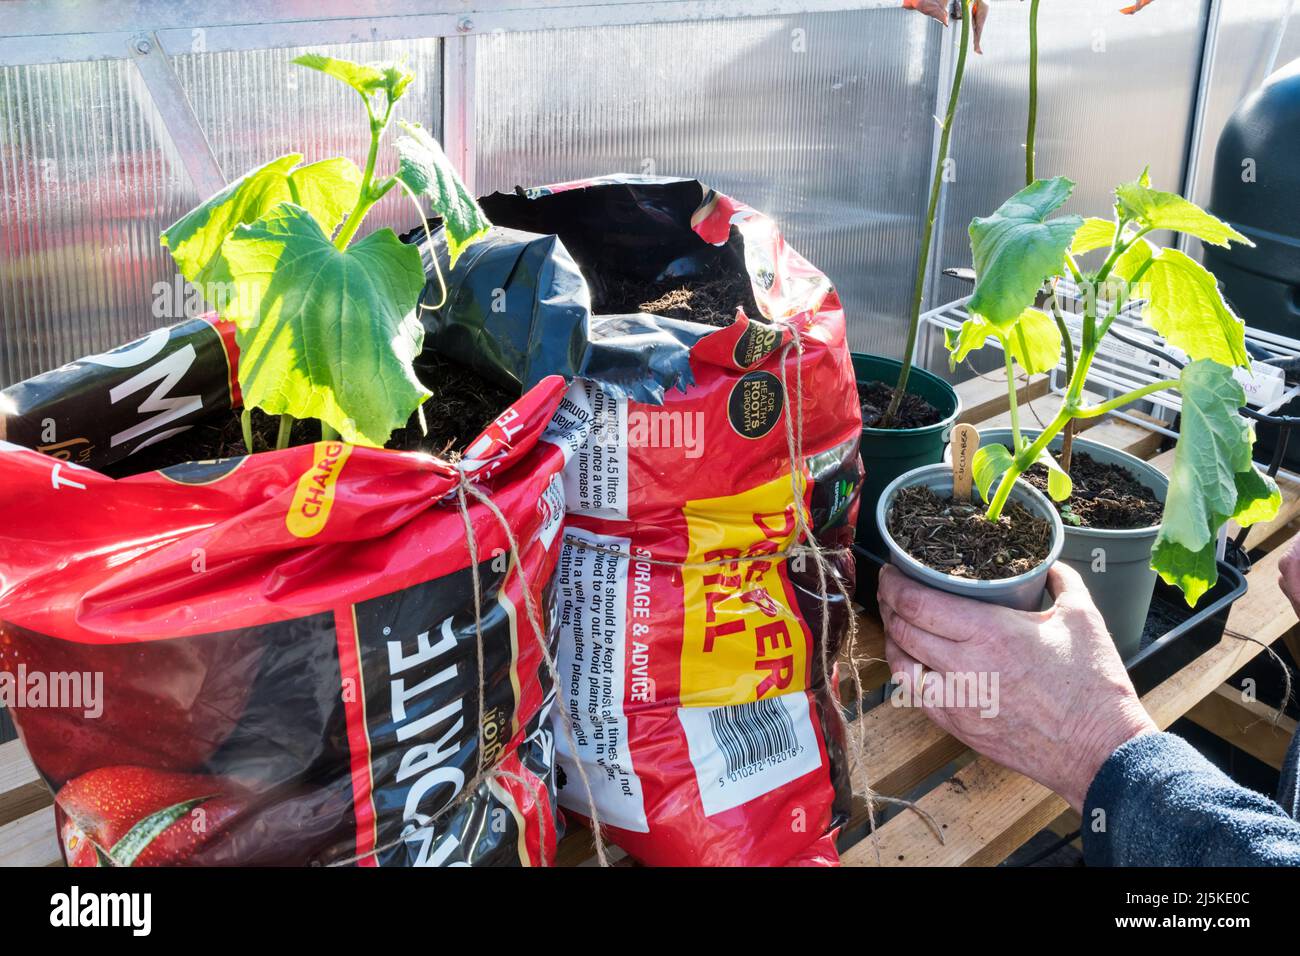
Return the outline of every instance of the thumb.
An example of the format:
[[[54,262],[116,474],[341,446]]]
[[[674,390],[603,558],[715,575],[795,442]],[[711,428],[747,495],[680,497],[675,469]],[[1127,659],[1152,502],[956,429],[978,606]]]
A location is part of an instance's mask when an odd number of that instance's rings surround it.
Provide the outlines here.
[[[1078,572],[1063,561],[1056,561],[1049,570],[1047,585],[1055,604],[1092,607],[1093,604],[1086,585]]]

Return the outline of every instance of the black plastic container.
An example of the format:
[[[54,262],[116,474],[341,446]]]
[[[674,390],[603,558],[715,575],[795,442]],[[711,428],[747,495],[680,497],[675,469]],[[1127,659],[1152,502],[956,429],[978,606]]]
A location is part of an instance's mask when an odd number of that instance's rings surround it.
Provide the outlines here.
[[[1138,693],[1145,694],[1219,643],[1224,634],[1231,605],[1248,591],[1248,582],[1235,566],[1219,561],[1217,582],[1201,599],[1196,609],[1188,608],[1180,590],[1157,579],[1140,650],[1124,662]],[[885,560],[855,544],[854,551],[857,561],[857,580],[855,600],[873,614],[878,608],[876,593],[878,574]]]
[[[1295,160],[1300,135],[1300,62],[1299,58],[1273,74],[1236,108],[1223,129],[1217,150],[1209,210],[1246,235],[1255,245],[1204,246],[1204,264],[1215,274],[1229,303],[1251,328],[1300,339],[1300,163]],[[1281,448],[1281,462],[1291,470],[1300,469],[1300,443],[1273,424],[1258,425],[1256,456],[1265,461]],[[1300,417],[1300,399],[1285,405],[1277,414]]]
[[[1215,586],[1203,595],[1197,609],[1189,609],[1180,591],[1158,579],[1148,619],[1148,632],[1143,634],[1142,648],[1124,663],[1139,694],[1144,694],[1217,645],[1224,635],[1231,605],[1248,591],[1248,583],[1244,575],[1230,564],[1220,561],[1218,565],[1219,576]],[[1162,613],[1185,618],[1171,628],[1166,624],[1155,625]]]
[[[1210,210],[1250,238],[1255,247],[1237,244],[1229,248],[1205,246],[1204,262],[1221,282],[1226,297],[1250,327],[1300,338],[1300,164],[1296,160],[1297,141],[1300,136],[1300,58],[1274,73],[1261,87],[1238,106],[1225,125],[1217,147]]]

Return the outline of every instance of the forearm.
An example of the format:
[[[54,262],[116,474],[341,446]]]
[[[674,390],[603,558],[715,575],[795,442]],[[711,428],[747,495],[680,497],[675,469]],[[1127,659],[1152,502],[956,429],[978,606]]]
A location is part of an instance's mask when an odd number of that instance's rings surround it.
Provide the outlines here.
[[[1150,734],[1125,742],[1104,762],[1088,790],[1084,805],[1082,830],[1085,860],[1093,866],[1193,866],[1300,865],[1300,825],[1270,799],[1236,784],[1181,739],[1169,734]]]

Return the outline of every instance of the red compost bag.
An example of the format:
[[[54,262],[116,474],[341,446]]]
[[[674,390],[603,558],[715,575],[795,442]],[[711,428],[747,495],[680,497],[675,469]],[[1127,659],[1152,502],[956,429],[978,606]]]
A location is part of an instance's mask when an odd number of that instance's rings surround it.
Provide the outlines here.
[[[851,795],[831,667],[849,624],[854,567],[850,553],[862,475],[858,449],[861,422],[841,303],[827,278],[786,244],[771,219],[692,180],[608,178],[488,197],[483,206],[495,223],[559,236],[589,284],[595,313],[581,375],[562,403],[559,418],[585,425],[564,477],[568,520],[557,574],[560,623],[558,720],[569,720],[577,752],[558,734],[562,806],[583,815],[587,809],[573,769],[581,761],[592,784],[596,807],[611,839],[642,862],[670,865],[834,864],[836,831],[846,818]],[[736,281],[742,302],[715,327],[678,316],[681,298]],[[829,560],[823,589],[815,560],[800,546],[801,515]],[[657,305],[631,309],[665,290]]]
[[[0,689],[35,765],[54,791],[62,852],[71,864],[548,864],[557,841],[552,735],[547,716],[555,693],[542,652],[555,641],[552,592],[563,514],[564,441],[540,441],[566,391],[563,377],[542,378],[471,444],[462,463],[468,481],[492,499],[509,529],[472,494],[466,498],[476,544],[478,603],[453,466],[430,455],[369,449],[328,441],[221,461],[192,462],[117,480],[91,469],[165,439],[235,405],[231,338],[206,320],[192,320],[0,392]],[[540,636],[531,624],[524,588],[543,621]]]

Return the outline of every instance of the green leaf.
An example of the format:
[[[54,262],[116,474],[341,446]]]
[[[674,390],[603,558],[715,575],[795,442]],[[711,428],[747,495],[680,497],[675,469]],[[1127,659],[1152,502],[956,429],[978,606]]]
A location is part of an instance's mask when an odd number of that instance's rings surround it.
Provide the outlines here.
[[[396,145],[399,155],[398,179],[417,197],[427,197],[430,201],[432,214],[443,219],[451,267],[454,267],[463,249],[489,232],[492,225],[456,172],[438,142],[421,125],[402,122],[401,126],[407,135],[398,139]]]
[[[1026,372],[1032,375],[1050,371],[1060,363],[1062,355],[1062,342],[1060,332],[1054,320],[1044,312],[1032,308],[1024,311],[1007,334],[1006,341],[1013,358]]]
[[[995,328],[978,315],[973,315],[962,324],[959,330],[946,329],[945,334],[946,346],[949,352],[950,369],[954,370],[959,363],[965,360],[970,353],[983,347],[990,336],[1001,339],[1000,335]]]
[[[1061,339],[1058,327],[1050,316],[1036,309],[1026,309],[1016,321],[1003,330],[995,326],[979,315],[971,315],[958,330],[946,330],[945,336],[952,370],[972,352],[984,346],[990,336],[996,339],[1025,371],[1031,374],[1038,374],[1056,367],[1061,358]]]
[[[130,867],[144,850],[160,835],[194,808],[211,798],[210,795],[175,804],[155,812],[137,822],[131,829],[116,842],[107,855],[114,866]]]
[[[226,291],[221,285],[230,278],[220,258],[221,245],[237,226],[254,222],[279,203],[291,201],[306,209],[327,233],[332,233],[355,203],[360,191],[361,173],[349,159],[335,158],[294,169],[302,157],[298,154],[288,154],[250,172],[201,204],[162,233],[160,243],[169,249],[178,269],[186,279],[200,288],[210,305],[224,312]]]
[[[1143,276],[1146,304],[1144,319],[1172,345],[1184,351],[1192,360],[1211,359],[1224,365],[1249,368],[1250,360],[1245,346],[1244,325],[1223,299],[1214,276],[1198,263],[1176,249],[1168,248],[1161,251],[1150,263]]]
[[[1125,218],[1139,223],[1145,228],[1157,230],[1170,230],[1191,235],[1206,243],[1226,247],[1233,241],[1253,245],[1245,236],[1230,226],[1179,195],[1150,188],[1148,178],[1146,184],[1142,180],[1117,187],[1117,211]]]
[[[1180,587],[1192,607],[1217,578],[1214,552],[1219,529],[1231,518],[1244,525],[1275,518],[1282,499],[1275,482],[1257,472],[1252,464],[1253,431],[1237,412],[1246,402],[1244,391],[1227,366],[1203,358],[1186,366],[1181,373],[1182,416],[1162,525],[1153,551],[1152,566],[1166,582]]]
[[[1106,279],[1096,290],[1099,299],[1112,305],[1145,298],[1146,288],[1140,283],[1158,250],[1144,238],[1138,238],[1116,259]]]
[[[992,444],[979,447],[972,460],[972,478],[982,497],[987,502],[990,498],[990,491],[993,485],[1014,463],[1014,455],[1002,444]]]
[[[1069,498],[1072,492],[1072,479],[1061,467],[1057,459],[1045,448],[1038,457],[1037,462],[1045,467],[1048,473],[1048,494],[1055,501],[1063,501]]]
[[[399,65],[390,63],[364,64],[314,53],[308,53],[295,58],[293,62],[336,78],[353,88],[368,101],[371,93],[384,92],[390,104],[396,102],[403,94],[415,77]]]
[[[418,247],[402,243],[390,229],[382,229],[339,251],[304,208],[283,203],[251,225],[238,227],[222,248],[238,293],[228,316],[236,323],[240,349],[239,376],[245,403],[271,413],[323,420],[349,442],[382,446],[430,394],[415,376],[413,362],[423,346],[423,328],[414,312],[425,281]]]
[[[990,217],[973,219],[969,230],[977,282],[969,308],[997,326],[1009,325],[1031,306],[1044,280],[1058,273],[1074,236],[1083,225],[1082,217],[1072,215],[1049,220],[1048,216],[1068,199],[1075,183],[1061,176],[1048,180],[1038,180],[1009,199]]]
[[[1143,275],[1148,263],[1153,259],[1158,251],[1148,240],[1142,238],[1136,240],[1122,253],[1118,256],[1113,265],[1110,276],[1127,282],[1131,282]]]
[[[1070,252],[1077,257],[1097,249],[1110,247],[1115,237],[1116,226],[1114,222],[1099,218],[1086,218],[1082,226],[1073,238]]]

